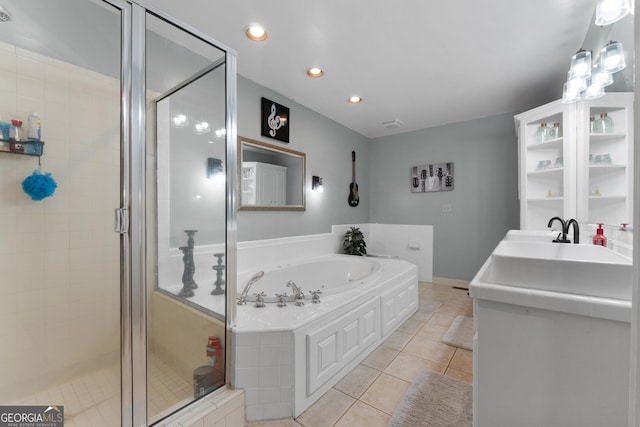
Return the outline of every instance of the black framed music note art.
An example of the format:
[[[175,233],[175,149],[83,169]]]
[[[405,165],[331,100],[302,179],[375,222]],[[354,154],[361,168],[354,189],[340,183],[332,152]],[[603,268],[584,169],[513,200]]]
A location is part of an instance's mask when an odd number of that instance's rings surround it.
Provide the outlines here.
[[[286,143],[289,143],[290,112],[289,108],[267,99],[263,97],[261,100],[261,135],[267,137],[273,138]]]

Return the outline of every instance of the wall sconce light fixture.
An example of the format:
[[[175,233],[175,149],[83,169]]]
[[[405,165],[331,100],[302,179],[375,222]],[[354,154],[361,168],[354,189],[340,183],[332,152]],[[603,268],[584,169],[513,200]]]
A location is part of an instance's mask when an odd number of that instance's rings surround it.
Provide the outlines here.
[[[207,158],[207,178],[212,179],[218,176],[222,176],[224,172],[223,164],[222,160],[214,158]]]
[[[323,183],[323,179],[320,177],[316,176],[312,176],[312,190],[320,192],[324,191]]]

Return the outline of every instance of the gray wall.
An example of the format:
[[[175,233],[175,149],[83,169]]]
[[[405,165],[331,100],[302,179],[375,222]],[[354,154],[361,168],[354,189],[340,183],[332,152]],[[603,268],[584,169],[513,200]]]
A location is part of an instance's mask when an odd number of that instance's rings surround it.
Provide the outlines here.
[[[370,141],[371,222],[378,223],[434,225],[434,276],[470,281],[508,229],[519,229],[519,202],[517,196],[518,165],[517,158],[517,142],[512,113],[492,117],[442,126],[399,135],[380,138]],[[410,193],[410,168],[419,164],[454,162],[454,190],[434,193]],[[442,204],[451,204],[451,212],[442,212]]]
[[[238,240],[243,241],[323,233],[330,233],[332,224],[353,224],[370,222],[369,172],[369,139],[276,93],[238,75],[238,135],[288,148],[306,153],[306,211],[296,212],[242,211],[238,212]],[[261,96],[290,108],[290,143],[286,144],[274,139],[260,136]],[[359,187],[360,205],[354,208],[349,206],[347,201],[351,179],[351,150],[356,150],[356,176]],[[311,191],[311,175],[323,177],[325,191],[321,193]]]
[[[512,113],[371,140],[272,91],[239,76],[238,87],[238,135],[305,152],[307,156],[306,187],[306,212],[267,212],[239,211],[238,216],[238,241],[255,240],[330,232],[333,224],[381,223],[434,225],[434,276],[463,280],[470,280],[508,230],[519,228],[519,203],[517,197],[517,142]],[[436,193],[410,193],[409,169],[418,164],[454,162],[455,190]],[[262,96],[290,108],[291,124],[289,145],[260,135],[260,100]],[[355,208],[349,207],[347,201],[351,172],[351,150],[357,153],[357,181],[359,186],[360,204]],[[312,174],[324,177],[325,191],[321,194],[310,191]],[[448,213],[442,213],[442,204],[451,204],[452,210]]]

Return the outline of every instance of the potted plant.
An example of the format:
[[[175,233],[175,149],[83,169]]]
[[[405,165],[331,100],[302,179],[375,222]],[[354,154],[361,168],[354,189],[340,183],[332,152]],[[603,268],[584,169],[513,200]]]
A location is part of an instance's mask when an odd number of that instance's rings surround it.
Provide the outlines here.
[[[344,233],[343,247],[343,253],[351,255],[357,255],[361,256],[366,255],[366,243],[364,239],[364,236],[360,229],[356,227],[352,227]]]

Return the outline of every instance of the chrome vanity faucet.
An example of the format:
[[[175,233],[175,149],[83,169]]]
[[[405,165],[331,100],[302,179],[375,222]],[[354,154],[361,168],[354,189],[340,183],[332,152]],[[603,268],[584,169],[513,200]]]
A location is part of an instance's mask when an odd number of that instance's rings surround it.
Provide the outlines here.
[[[259,272],[253,275],[249,280],[245,286],[240,296],[237,301],[237,305],[245,305],[246,303],[246,298],[250,289],[253,284],[263,277],[264,273],[264,271],[259,271]]]

